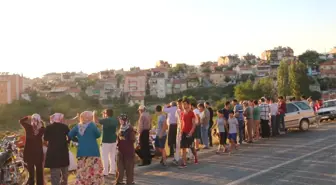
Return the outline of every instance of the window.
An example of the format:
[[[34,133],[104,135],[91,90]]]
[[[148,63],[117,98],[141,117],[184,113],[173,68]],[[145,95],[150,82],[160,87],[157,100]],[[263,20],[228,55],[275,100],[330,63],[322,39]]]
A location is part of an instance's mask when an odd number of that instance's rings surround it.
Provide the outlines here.
[[[291,113],[299,111],[299,110],[296,106],[291,103],[287,103],[286,106],[286,110],[287,108],[286,113]]]
[[[326,101],[328,102],[324,102],[323,105],[324,108],[331,107],[335,107],[336,105],[336,101]]]
[[[303,102],[295,102],[295,106],[296,104],[300,109],[305,110],[309,110],[312,108],[310,106]]]

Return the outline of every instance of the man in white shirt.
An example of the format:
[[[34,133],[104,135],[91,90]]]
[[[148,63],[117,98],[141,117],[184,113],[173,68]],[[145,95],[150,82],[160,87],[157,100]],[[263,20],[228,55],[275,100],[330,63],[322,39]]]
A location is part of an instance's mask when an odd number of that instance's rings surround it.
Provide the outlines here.
[[[169,130],[168,131],[168,145],[170,148],[170,153],[169,157],[173,157],[174,155],[174,150],[176,146],[177,125],[177,120],[176,116],[177,106],[176,102],[171,102],[170,105],[166,106],[163,111],[168,115]]]
[[[271,98],[267,98],[267,103],[269,104],[270,108],[271,120],[272,136],[276,136],[279,135],[279,125],[277,123],[277,119],[276,121],[277,117],[278,109],[278,104],[274,102],[273,101]]]
[[[181,117],[181,111],[183,111],[182,100],[183,99],[179,99],[177,102],[177,109],[175,115],[177,122],[177,127],[176,144],[176,148],[173,163],[177,165],[179,165],[179,161],[181,160],[180,150],[181,134],[181,120],[180,115]]]

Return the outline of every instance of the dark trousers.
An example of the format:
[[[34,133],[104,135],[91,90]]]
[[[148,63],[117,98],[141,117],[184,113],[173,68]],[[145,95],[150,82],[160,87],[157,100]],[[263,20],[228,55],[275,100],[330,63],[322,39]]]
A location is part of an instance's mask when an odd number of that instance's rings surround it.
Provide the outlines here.
[[[284,131],[286,131],[285,122],[284,118],[285,114],[279,114],[278,117],[277,122],[278,120],[278,125],[280,126],[281,124],[281,129],[279,130]]]
[[[261,119],[261,128],[262,132],[261,134],[262,138],[268,138],[270,137],[270,133],[269,120],[265,120]]]
[[[209,125],[208,131],[209,145],[211,148],[213,145],[212,130],[213,129],[211,129],[213,125],[213,122],[210,122]]]
[[[142,158],[143,165],[144,164],[150,164],[151,162],[150,150],[149,143],[149,130],[143,130],[140,134],[139,138],[140,144],[139,142],[140,146],[140,150]]]
[[[60,168],[51,168],[50,171],[51,184],[54,185],[67,185],[68,183],[68,167],[64,167]],[[61,179],[62,176],[62,181]]]
[[[124,175],[126,171],[126,184],[132,184],[134,180],[134,157],[126,157],[120,152],[118,152],[117,157],[117,169],[116,178],[116,182],[122,183],[123,181]]]
[[[42,185],[44,184],[43,169],[43,159],[41,158],[40,160],[36,159],[36,161],[31,161],[27,162],[27,168],[29,173],[29,177],[27,185],[35,185],[35,174],[36,176],[36,185]]]
[[[272,115],[271,118],[272,133],[272,136],[276,136],[279,135],[279,127],[277,119],[277,116],[276,115]]]
[[[245,127],[244,120],[238,120],[239,126],[239,134],[238,132],[239,136],[239,143],[242,144],[243,140],[244,142],[245,136]]]
[[[171,124],[169,125],[168,136],[168,145],[170,148],[170,156],[173,156],[175,152],[174,153],[175,146],[176,148],[176,144],[177,128],[177,124]]]

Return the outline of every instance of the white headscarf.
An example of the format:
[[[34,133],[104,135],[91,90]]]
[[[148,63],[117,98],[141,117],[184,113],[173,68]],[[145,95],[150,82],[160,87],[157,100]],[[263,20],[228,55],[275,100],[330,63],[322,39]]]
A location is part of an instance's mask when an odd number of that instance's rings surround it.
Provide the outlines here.
[[[85,111],[80,114],[80,123],[78,124],[79,130],[80,135],[84,135],[85,131],[87,127],[93,120],[93,112],[91,111]]]
[[[64,121],[64,114],[60,113],[56,113],[50,116],[50,122],[51,124],[56,123],[63,123]]]
[[[42,117],[38,114],[33,114],[31,117],[31,125],[33,128],[34,135],[37,135],[39,133],[39,129],[43,126],[41,118]]]

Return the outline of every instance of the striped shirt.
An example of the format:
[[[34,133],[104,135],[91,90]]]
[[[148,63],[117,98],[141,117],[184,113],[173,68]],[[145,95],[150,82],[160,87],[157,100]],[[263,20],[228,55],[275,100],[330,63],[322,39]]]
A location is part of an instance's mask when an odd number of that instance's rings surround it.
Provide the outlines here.
[[[263,120],[269,120],[270,112],[270,107],[269,105],[265,103],[261,103],[259,106],[260,110],[260,118]]]

